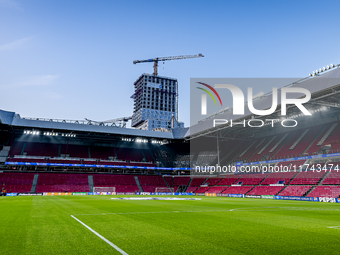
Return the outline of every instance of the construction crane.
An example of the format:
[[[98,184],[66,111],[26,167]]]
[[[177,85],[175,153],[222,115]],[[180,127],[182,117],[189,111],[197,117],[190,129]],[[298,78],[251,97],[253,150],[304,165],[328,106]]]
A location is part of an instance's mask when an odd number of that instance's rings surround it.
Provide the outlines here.
[[[105,124],[111,124],[111,126],[116,127],[126,128],[126,124],[130,119],[131,121],[132,117],[122,117],[124,118],[119,118],[103,121],[96,121],[85,118],[86,121],[88,121],[88,124],[93,124],[101,126],[105,126]]]
[[[151,59],[139,60],[135,60],[134,59],[133,64],[142,63],[150,62],[154,62],[154,71],[153,75],[157,76],[158,74],[158,62],[161,61],[177,60],[184,59],[195,58],[204,57],[204,55],[200,53],[196,55],[182,55],[178,56],[164,57],[159,57]]]

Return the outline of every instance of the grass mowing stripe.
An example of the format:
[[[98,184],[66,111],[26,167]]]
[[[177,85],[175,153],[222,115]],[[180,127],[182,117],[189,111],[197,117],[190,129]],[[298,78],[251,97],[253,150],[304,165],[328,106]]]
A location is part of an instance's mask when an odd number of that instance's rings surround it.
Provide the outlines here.
[[[151,214],[176,213],[194,213],[211,212],[227,212],[232,210],[205,210],[203,211],[168,211],[150,212],[130,212],[112,213],[108,213],[90,214],[76,214],[74,215],[81,216],[92,216],[109,215],[116,215],[133,214]]]
[[[96,235],[107,243],[112,247],[119,252],[124,255],[128,255],[128,253],[127,253],[114,244],[98,233],[81,221],[72,215],[70,216],[73,218],[88,229]]]
[[[108,213],[88,214],[75,214],[73,215],[82,216],[91,216],[110,215],[114,215],[135,214],[156,214],[185,213],[203,213],[208,212],[206,213],[213,212],[223,212],[244,211],[255,211],[253,212],[260,211],[266,211],[267,209],[278,210],[310,210],[314,211],[318,210],[327,211],[339,211],[340,209],[315,208],[303,207],[257,207],[255,208],[238,208],[223,210],[207,210],[187,211],[168,211],[148,212],[128,212]]]

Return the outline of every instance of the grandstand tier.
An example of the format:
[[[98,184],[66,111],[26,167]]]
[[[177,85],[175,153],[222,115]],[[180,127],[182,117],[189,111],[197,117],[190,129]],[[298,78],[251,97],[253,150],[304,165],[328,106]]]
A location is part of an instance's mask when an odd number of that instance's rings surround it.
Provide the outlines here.
[[[193,193],[237,194],[258,195],[302,196],[315,197],[339,197],[340,185],[339,186],[340,179],[339,174],[334,174],[324,180],[328,186],[320,182],[316,185],[310,185],[300,184],[301,179],[314,180],[320,178],[320,173],[311,171],[307,174],[298,173],[292,180],[297,179],[298,184],[272,184],[266,185],[262,183],[255,185],[242,185],[238,184],[224,185],[217,185],[225,180],[231,180],[230,176],[222,178],[215,186],[201,185],[197,186],[197,183],[203,183],[207,178],[172,176],[150,175],[95,174],[83,174],[43,172],[30,173],[14,172],[6,172],[0,173],[1,191],[6,190],[6,192],[27,193],[32,192],[88,192],[92,191],[94,187],[107,187],[114,188],[116,192],[126,192],[130,193],[141,192],[173,192],[173,191]],[[272,180],[283,179],[276,176],[291,177],[294,173],[286,173],[282,174],[276,173],[272,173]],[[89,179],[93,178],[93,186],[92,188]],[[327,179],[332,181],[333,183],[329,185]],[[170,185],[171,181],[177,185]],[[257,175],[260,179],[264,176]],[[36,185],[34,185],[34,179],[36,179]]]

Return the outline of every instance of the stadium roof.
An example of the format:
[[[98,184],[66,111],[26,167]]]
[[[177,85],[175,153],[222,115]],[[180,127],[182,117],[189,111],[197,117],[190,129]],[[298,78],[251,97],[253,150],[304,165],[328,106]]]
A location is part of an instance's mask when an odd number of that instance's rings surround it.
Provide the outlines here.
[[[183,138],[184,134],[186,133],[187,129],[172,129],[171,132],[164,132],[141,130],[129,128],[124,128],[109,126],[95,124],[87,121],[65,120],[45,119],[41,119],[23,118],[18,114],[11,112],[0,110],[0,123],[24,129],[30,128],[33,129],[40,129],[57,131],[58,130],[63,130],[76,133],[79,132],[84,132],[108,134],[126,136],[135,136],[148,138],[169,139],[178,139]]]

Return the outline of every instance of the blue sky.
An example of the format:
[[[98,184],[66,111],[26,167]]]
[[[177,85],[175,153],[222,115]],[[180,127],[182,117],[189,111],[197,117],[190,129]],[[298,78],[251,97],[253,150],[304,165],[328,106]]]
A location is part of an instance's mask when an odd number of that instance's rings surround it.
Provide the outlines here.
[[[339,44],[340,36],[337,19],[340,2],[299,1],[120,1],[56,0],[0,0],[0,109],[16,112],[26,117],[39,117],[69,119],[88,119],[103,120],[132,115],[133,101],[129,98],[133,93],[133,82],[143,73],[153,73],[152,63],[132,65],[132,61],[136,59],[203,53],[205,58],[174,61],[160,63],[159,74],[163,76],[176,77],[179,82],[179,119],[189,125],[189,93],[190,77],[247,77],[251,78],[262,77],[304,77],[314,70],[331,63],[340,64]],[[256,88],[254,92],[268,92],[272,88]]]

